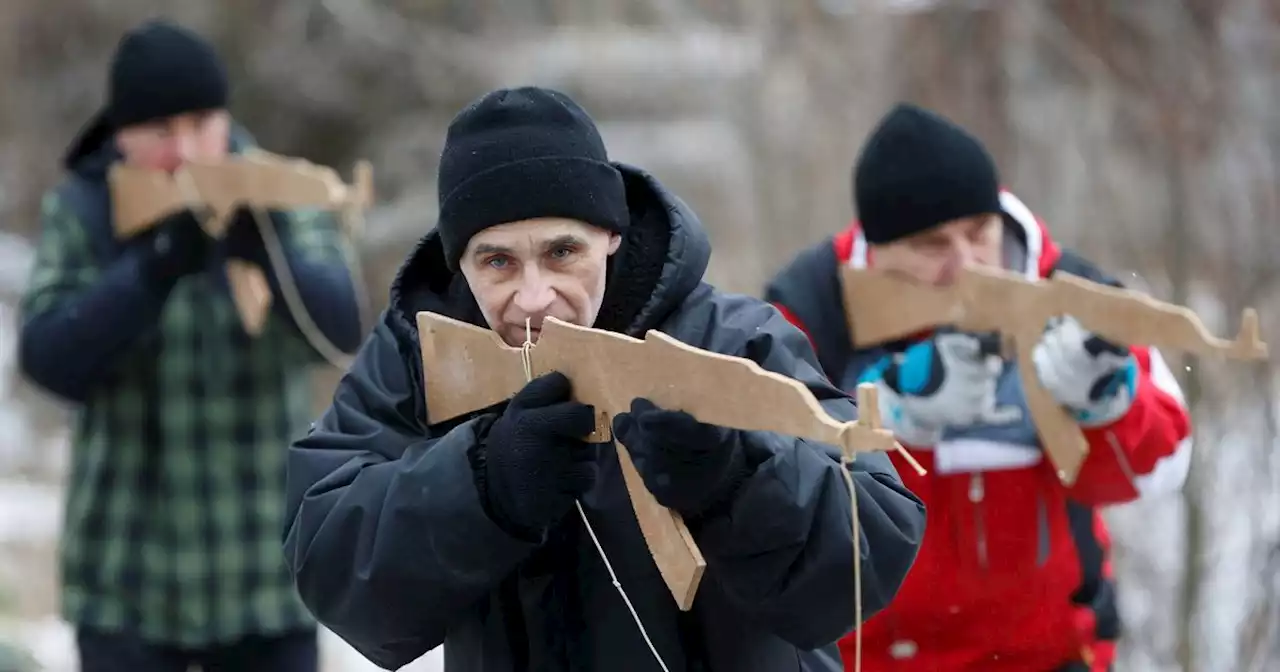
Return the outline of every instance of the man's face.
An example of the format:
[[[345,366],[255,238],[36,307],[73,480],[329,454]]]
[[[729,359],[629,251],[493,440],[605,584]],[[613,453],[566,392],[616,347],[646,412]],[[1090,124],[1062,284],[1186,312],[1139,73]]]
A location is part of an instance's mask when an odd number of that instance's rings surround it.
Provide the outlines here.
[[[536,343],[544,318],[550,317],[581,326],[593,326],[601,306],[605,290],[608,257],[616,252],[621,242],[621,235],[574,220],[559,218],[538,218],[489,227],[471,238],[459,264],[488,324],[508,345],[519,346],[525,342],[527,318]]]
[[[136,167],[173,172],[187,160],[217,161],[227,156],[230,131],[230,115],[224,109],[211,111],[187,113],[146,123],[120,128],[116,134],[117,146],[127,163]]]
[[[886,244],[871,246],[874,268],[903,274],[918,282],[936,286],[946,286],[955,282],[961,270],[970,265],[999,267],[1002,263],[1002,244],[1003,222],[1000,214],[988,214],[953,220],[903,239]]]

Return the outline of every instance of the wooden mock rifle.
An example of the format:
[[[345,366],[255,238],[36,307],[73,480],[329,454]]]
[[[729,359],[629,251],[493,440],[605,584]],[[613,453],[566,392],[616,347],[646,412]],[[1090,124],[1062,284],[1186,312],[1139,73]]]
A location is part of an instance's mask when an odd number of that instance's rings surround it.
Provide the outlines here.
[[[702,422],[740,430],[769,431],[838,446],[846,463],[860,452],[902,450],[890,431],[881,428],[873,387],[859,389],[859,421],[839,422],[829,416],[804,383],[761,368],[755,361],[703,350],[683,343],[659,331],[649,331],[643,340],[612,332],[573,325],[550,317],[544,320],[538,341],[522,348],[507,346],[495,332],[430,312],[417,313],[423,365],[426,404],[432,424],[460,417],[509,399],[531,379],[555,370],[564,373],[572,382],[575,400],[593,406],[597,414],[596,428],[588,441],[610,441],[613,415],[628,411],[633,398],[644,397],[661,407],[686,411]],[[639,526],[660,573],[681,610],[690,610],[706,565],[699,548],[678,513],[661,506],[646,488],[624,445],[615,441],[618,458]],[[855,554],[858,536],[855,499],[853,515]]]
[[[928,287],[883,271],[842,267],[843,303],[854,348],[863,348],[905,337],[946,325],[971,332],[999,332],[1016,358],[1029,410],[1042,444],[1064,485],[1073,485],[1089,449],[1078,424],[1041,384],[1031,356],[1051,316],[1071,315],[1086,329],[1113,343],[1154,347],[1166,351],[1178,350],[1200,355],[1217,355],[1240,360],[1266,360],[1268,348],[1260,338],[1257,312],[1248,307],[1243,311],[1238,337],[1232,342],[1213,336],[1194,312],[1185,307],[1162,302],[1139,292],[1098,283],[1064,272],[1043,280],[1030,280],[1017,273],[998,268],[974,267],[964,270],[956,283],[945,287]]]
[[[126,239],[151,229],[164,217],[186,209],[209,215],[200,223],[212,238],[222,238],[236,210],[245,206],[261,210],[307,208],[339,210],[346,214],[356,213],[372,204],[372,168],[366,160],[356,163],[353,184],[345,184],[334,170],[302,160],[255,149],[214,162],[188,161],[172,175],[165,171],[144,169],[117,163],[110,168],[108,178],[113,206],[113,226],[117,238]],[[227,260],[227,274],[238,315],[247,333],[257,336],[265,324],[272,297],[263,269],[242,260]],[[353,230],[359,217],[342,217],[344,225]],[[360,231],[348,230],[349,235],[358,235]]]

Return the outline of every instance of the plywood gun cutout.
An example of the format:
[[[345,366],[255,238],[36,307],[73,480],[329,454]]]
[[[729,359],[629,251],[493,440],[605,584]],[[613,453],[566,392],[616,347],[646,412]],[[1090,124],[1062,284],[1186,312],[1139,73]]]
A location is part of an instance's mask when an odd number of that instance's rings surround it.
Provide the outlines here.
[[[108,180],[112,197],[114,230],[117,238],[125,239],[149,230],[166,216],[189,208],[210,213],[204,225],[210,236],[221,238],[233,213],[243,205],[263,210],[309,208],[357,210],[371,206],[373,195],[371,165],[366,161],[357,162],[352,185],[345,184],[333,169],[298,159],[255,149],[216,162],[189,161],[173,175],[165,171],[143,169],[116,163],[109,169]],[[257,336],[265,323],[272,298],[263,270],[244,261],[228,261],[227,273],[238,314],[247,333]]]
[[[1257,313],[1251,308],[1244,309],[1238,337],[1231,342],[1212,335],[1194,312],[1183,306],[1162,302],[1138,292],[1097,283],[1063,272],[1036,282],[1004,269],[976,268],[965,270],[956,283],[944,289],[924,286],[881,271],[843,267],[842,274],[844,304],[854,347],[860,348],[898,339],[935,327],[950,326],[971,332],[1000,332],[1015,352],[1028,405],[1043,445],[1065,486],[1074,483],[1089,448],[1074,418],[1044,388],[1035,372],[1032,353],[1051,317],[1070,314],[1087,329],[1112,342],[1245,360],[1267,359],[1267,345],[1260,340]]]
[[[661,407],[684,410],[703,422],[743,430],[770,431],[839,446],[847,461],[860,452],[902,450],[890,431],[879,428],[878,407],[860,408],[861,421],[843,423],[831,418],[801,382],[760,368],[754,361],[694,348],[658,331],[648,331],[644,340],[547,318],[530,357],[533,377],[559,370],[572,380],[575,398],[597,409],[596,429],[588,440],[599,442],[610,440],[612,416],[629,410],[632,398],[645,397]],[[422,353],[426,403],[433,423],[443,422],[507,400],[526,384],[522,349],[506,346],[494,332],[430,312],[417,313]],[[657,566],[680,609],[689,610],[705,568],[705,560],[679,515],[658,503],[644,485],[624,445],[616,443],[619,460],[639,525]]]

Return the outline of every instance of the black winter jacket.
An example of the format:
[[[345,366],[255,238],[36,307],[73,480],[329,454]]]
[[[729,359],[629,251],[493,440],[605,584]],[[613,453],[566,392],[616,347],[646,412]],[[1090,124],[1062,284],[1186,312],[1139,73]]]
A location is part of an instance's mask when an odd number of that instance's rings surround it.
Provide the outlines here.
[[[575,512],[558,523],[541,546],[509,536],[487,516],[477,493],[468,452],[476,443],[480,416],[434,425],[424,401],[415,314],[425,309],[484,325],[463,278],[447,272],[439,239],[432,231],[411,255],[392,286],[390,305],[335,392],[332,404],[307,436],[290,447],[285,553],[301,596],[320,621],[381,667],[395,670],[443,643],[449,672],[579,671],[648,672],[659,670]],[[680,613],[651,559],[631,507],[613,449],[602,450],[598,483],[581,502],[654,644],[672,672],[837,672],[842,669],[834,641],[855,627],[850,502],[835,447],[763,432],[738,433],[754,470],[725,511],[688,522],[708,564],[691,612]],[[633,222],[612,264],[598,325],[638,337],[655,328],[697,347],[746,358],[805,383],[832,416],[845,421],[857,416],[852,399],[826,382],[806,337],[763,300],[721,293],[701,281],[710,256],[709,240],[693,212],[649,175],[621,164]],[[925,521],[921,502],[905,489],[886,455],[861,456],[853,467],[860,510],[864,617],[877,613],[893,597],[920,547]]]

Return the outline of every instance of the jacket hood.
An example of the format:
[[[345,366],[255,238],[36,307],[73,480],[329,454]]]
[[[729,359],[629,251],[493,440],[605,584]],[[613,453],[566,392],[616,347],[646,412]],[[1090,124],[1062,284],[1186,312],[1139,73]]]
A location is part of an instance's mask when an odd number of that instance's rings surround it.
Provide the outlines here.
[[[106,117],[105,108],[96,113],[81,129],[69,145],[63,156],[62,164],[65,169],[90,182],[105,181],[108,167],[122,157],[114,142],[114,132]],[[233,120],[231,125],[230,146],[231,153],[238,153],[249,147],[256,146],[256,139],[242,126]]]
[[[626,164],[613,164],[623,175],[631,221],[619,250],[610,258],[605,295],[595,327],[639,337],[663,322],[701,282],[709,262],[711,247],[705,229],[692,209],[648,172]],[[416,312],[429,311],[488,327],[462,274],[449,271],[437,229],[424,236],[398,271],[391,286],[389,309],[403,326],[416,335]]]

